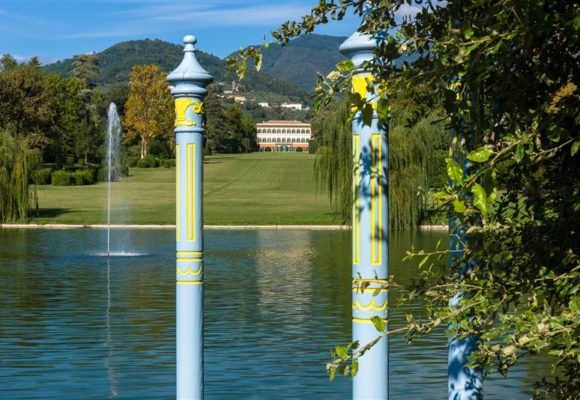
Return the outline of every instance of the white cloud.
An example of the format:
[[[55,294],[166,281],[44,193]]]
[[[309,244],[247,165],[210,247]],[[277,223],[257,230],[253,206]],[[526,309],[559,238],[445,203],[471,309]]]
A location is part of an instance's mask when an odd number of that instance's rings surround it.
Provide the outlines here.
[[[134,28],[127,27],[117,29],[105,29],[97,31],[79,32],[71,34],[67,34],[60,37],[63,39],[78,39],[101,38],[108,38],[130,36],[143,34],[148,32],[150,30],[136,27]]]
[[[155,3],[145,3],[138,7],[121,13],[130,18],[164,22],[181,21],[203,26],[268,26],[281,23],[286,20],[296,19],[308,13],[310,9],[306,3],[294,4],[266,2],[249,5],[238,1],[224,0],[208,3],[165,3],[161,4]]]

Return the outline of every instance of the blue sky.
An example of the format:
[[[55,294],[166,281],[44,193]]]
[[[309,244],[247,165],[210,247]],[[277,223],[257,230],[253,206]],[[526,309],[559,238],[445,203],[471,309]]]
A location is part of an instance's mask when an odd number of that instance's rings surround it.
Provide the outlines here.
[[[183,36],[190,33],[198,36],[198,46],[201,50],[223,57],[247,45],[261,43],[263,37],[285,20],[298,18],[307,13],[316,0],[210,0],[157,1],[153,0],[40,0],[33,1],[16,0],[0,0],[0,54],[10,53],[21,61],[37,55],[44,64],[83,53],[101,51],[120,41],[149,38],[160,39],[179,44]],[[350,17],[340,23],[335,23],[321,29],[319,33],[338,36],[348,36],[357,28],[358,18]]]

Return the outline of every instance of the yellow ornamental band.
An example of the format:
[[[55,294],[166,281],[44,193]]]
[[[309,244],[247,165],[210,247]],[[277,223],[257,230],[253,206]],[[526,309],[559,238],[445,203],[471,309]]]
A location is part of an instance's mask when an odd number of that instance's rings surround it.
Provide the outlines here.
[[[371,74],[363,74],[361,75],[356,75],[352,77],[352,92],[360,95],[361,99],[366,100],[368,93],[368,87],[369,83],[374,85],[375,79]],[[377,110],[377,105],[376,101],[371,101],[370,103],[373,109]]]
[[[193,112],[200,115],[203,111],[203,103],[195,100],[191,98],[177,98],[175,102],[175,109],[176,113],[175,126],[194,126],[197,124],[191,118],[187,118],[186,115],[187,110],[191,107]]]

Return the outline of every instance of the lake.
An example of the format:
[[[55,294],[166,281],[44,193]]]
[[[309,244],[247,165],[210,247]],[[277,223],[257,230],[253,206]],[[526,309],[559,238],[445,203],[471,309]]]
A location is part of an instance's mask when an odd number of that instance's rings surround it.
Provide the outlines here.
[[[106,248],[106,231],[89,229],[71,230],[0,230],[0,399],[170,399],[175,397],[175,252],[174,233],[170,230],[119,230],[112,233],[118,249],[135,255],[108,259],[100,255]],[[349,399],[351,394],[351,378],[339,377],[331,383],[324,369],[332,347],[350,341],[351,312],[350,231],[290,231],[256,230],[252,231],[207,231],[205,235],[205,399]],[[401,336],[390,337],[390,396],[394,399],[443,399],[447,397],[446,365],[447,361],[445,330],[441,330],[407,345]],[[529,399],[537,376],[550,368],[544,359],[528,359],[512,370],[507,378],[493,375],[484,382],[485,399]],[[390,243],[390,272],[402,284],[417,276],[417,265],[400,261],[412,244],[420,248],[433,248],[438,240],[445,242],[446,234],[434,232],[393,234]],[[391,328],[403,324],[405,312],[422,309],[420,303],[391,310]],[[393,292],[390,303],[398,297]]]

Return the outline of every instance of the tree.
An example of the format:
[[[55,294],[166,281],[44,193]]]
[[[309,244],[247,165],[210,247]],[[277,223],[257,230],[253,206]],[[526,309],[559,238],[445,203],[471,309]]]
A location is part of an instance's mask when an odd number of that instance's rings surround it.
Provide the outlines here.
[[[415,99],[418,115],[425,115],[428,108],[443,102],[448,128],[455,131],[457,140],[452,143],[456,153],[467,155],[470,166],[465,170],[452,157],[446,160],[450,183],[438,196],[442,206],[465,225],[467,234],[458,267],[439,276],[430,269],[411,295],[420,295],[427,303],[426,319],[409,316],[407,330],[409,336],[429,332],[437,325],[450,323],[452,335],[479,337],[479,348],[471,361],[488,373],[494,371],[506,374],[519,357],[542,353],[554,357],[557,375],[537,383],[537,396],[574,399],[580,389],[580,342],[580,241],[577,236],[580,228],[580,122],[579,63],[579,4],[562,0],[450,0],[444,3],[430,1],[416,2],[423,6],[414,17],[397,17],[410,2],[401,0],[346,0],[339,2],[321,0],[302,21],[286,23],[272,35],[282,44],[332,19],[340,20],[351,10],[365,19],[359,31],[380,38],[374,61],[366,65],[378,80],[376,88],[394,99],[404,93]],[[353,67],[343,63],[340,73],[334,74],[319,86],[320,104],[328,102],[330,93],[346,90]],[[356,351],[346,357],[338,357],[330,369],[348,371],[347,364],[360,353]],[[448,299],[462,292],[459,304],[451,310],[448,306]],[[256,54],[242,52],[240,66],[249,58],[259,58]],[[379,114],[385,117],[388,104],[379,104]],[[440,251],[421,262],[425,265],[445,251]],[[402,56],[409,57],[399,66],[392,62]],[[353,99],[361,111],[370,106]],[[429,88],[428,92],[414,92],[417,87]]]
[[[51,106],[50,94],[45,84],[45,77],[41,68],[35,65],[27,65],[23,64],[8,68],[0,73],[0,122],[0,128],[8,128],[18,137],[24,137],[32,147],[43,148],[48,142],[51,122],[54,116],[54,111]]]
[[[9,54],[4,54],[0,59],[0,72],[5,72],[15,68],[18,66],[18,63],[14,57]]]
[[[73,68],[71,73],[72,77],[76,78],[84,82],[88,88],[94,85],[93,83],[94,79],[98,76],[99,72],[99,59],[97,54],[93,53],[94,54],[88,54],[78,55],[74,57]]]
[[[173,136],[172,128],[174,119],[173,102],[166,79],[166,74],[161,73],[157,65],[147,65],[143,66],[137,65],[132,70],[130,76],[129,93],[125,109],[124,125],[127,130],[125,138],[128,141],[139,137],[141,145],[141,158],[147,157],[147,147],[150,140],[157,137],[169,138]]]
[[[28,210],[32,200],[37,204],[35,188],[30,186],[29,183],[33,171],[40,162],[40,154],[38,150],[31,150],[22,138],[15,137],[6,130],[0,131],[0,189],[0,222],[24,220],[28,214]]]
[[[397,230],[408,229],[416,226],[426,218],[428,205],[427,190],[441,178],[434,169],[438,155],[442,152],[442,137],[446,136],[441,123],[434,123],[439,118],[436,111],[418,121],[409,121],[411,112],[402,108],[406,105],[400,101],[393,104],[394,109],[390,121],[389,146],[389,223],[390,229]],[[318,133],[317,139],[320,145],[315,165],[315,176],[319,187],[326,189],[335,212],[344,223],[350,223],[352,212],[352,157],[351,108],[347,97],[338,102],[333,102],[320,111],[313,125],[313,130]]]

